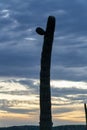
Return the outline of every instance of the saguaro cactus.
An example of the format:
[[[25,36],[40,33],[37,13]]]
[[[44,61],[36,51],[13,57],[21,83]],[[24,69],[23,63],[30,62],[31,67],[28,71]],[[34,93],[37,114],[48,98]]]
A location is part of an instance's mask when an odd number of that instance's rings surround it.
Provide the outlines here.
[[[37,33],[41,35],[44,35],[44,39],[42,51],[41,58],[41,64],[40,79],[40,130],[51,130],[52,128],[52,122],[51,107],[51,99],[50,84],[50,72],[51,60],[51,56],[52,46],[54,34],[55,26],[55,18],[53,16],[49,16],[48,18],[46,30],[45,32],[42,28],[38,27],[36,30]]]
[[[86,103],[84,103],[85,114],[86,124],[86,130],[87,128],[87,110]]]

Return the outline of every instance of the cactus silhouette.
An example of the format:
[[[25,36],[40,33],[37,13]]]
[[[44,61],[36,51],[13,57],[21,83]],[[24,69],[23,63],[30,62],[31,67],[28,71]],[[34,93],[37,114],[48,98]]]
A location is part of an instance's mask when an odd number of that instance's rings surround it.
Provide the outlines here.
[[[46,30],[45,32],[42,28],[38,27],[36,30],[36,32],[40,35],[44,35],[44,39],[42,51],[41,58],[41,64],[40,79],[40,130],[51,130],[52,128],[52,121],[51,106],[51,98],[50,83],[50,73],[51,61],[51,57],[52,47],[54,34],[55,26],[55,17],[51,16],[48,17],[48,18]]]
[[[86,103],[84,103],[85,114],[86,124],[86,130],[87,128],[87,110]]]

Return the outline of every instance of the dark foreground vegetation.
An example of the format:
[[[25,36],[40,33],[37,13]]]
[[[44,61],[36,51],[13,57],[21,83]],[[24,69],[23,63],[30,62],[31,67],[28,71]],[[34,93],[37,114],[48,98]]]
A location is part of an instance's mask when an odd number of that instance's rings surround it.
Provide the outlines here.
[[[82,125],[67,125],[65,126],[59,126],[53,127],[53,130],[86,130],[86,126]],[[37,126],[12,126],[14,127],[9,127],[5,128],[7,127],[3,128],[0,128],[0,130],[39,130],[39,127]]]

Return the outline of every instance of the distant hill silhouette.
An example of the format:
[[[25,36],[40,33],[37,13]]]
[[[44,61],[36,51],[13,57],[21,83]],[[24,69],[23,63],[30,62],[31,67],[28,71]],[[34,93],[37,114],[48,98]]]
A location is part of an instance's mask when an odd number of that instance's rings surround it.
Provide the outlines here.
[[[84,125],[67,125],[65,126],[58,126],[51,128],[54,130],[86,130],[86,126]],[[3,128],[0,128],[0,130],[39,130],[39,126],[12,126],[14,127],[9,127],[5,128],[7,127]]]

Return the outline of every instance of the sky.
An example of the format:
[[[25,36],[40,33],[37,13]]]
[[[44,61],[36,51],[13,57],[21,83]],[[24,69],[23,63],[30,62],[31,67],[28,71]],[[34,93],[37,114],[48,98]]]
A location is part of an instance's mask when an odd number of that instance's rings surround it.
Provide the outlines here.
[[[43,42],[43,36],[38,35],[35,31],[37,27],[42,27],[45,31],[48,16],[54,16],[56,19],[56,24],[52,54],[51,71],[51,88],[52,114],[54,127],[55,125],[76,124],[85,124],[85,120],[84,105],[85,101],[87,104],[87,12],[87,0],[43,0],[45,1],[37,0],[0,0],[0,60],[0,127],[18,125],[39,125],[39,86],[40,80],[39,82],[40,64],[41,54]]]

